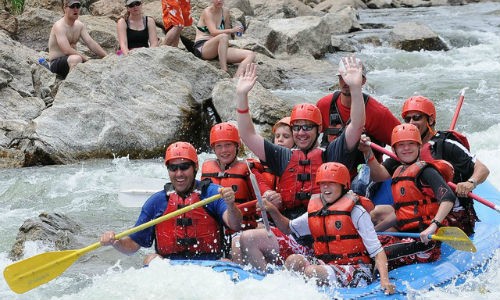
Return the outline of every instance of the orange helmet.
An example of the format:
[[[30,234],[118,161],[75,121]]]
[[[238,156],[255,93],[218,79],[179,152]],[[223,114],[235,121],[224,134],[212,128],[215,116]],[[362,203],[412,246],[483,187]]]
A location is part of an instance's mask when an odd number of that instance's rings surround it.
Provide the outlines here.
[[[395,126],[392,132],[391,141],[391,145],[393,148],[395,144],[402,141],[412,141],[417,142],[420,146],[422,143],[420,133],[418,129],[415,125],[411,124],[402,124]]]
[[[306,120],[310,121],[319,126],[319,132],[323,131],[322,130],[322,116],[320,111],[318,107],[312,104],[306,103],[298,104],[293,107],[290,118],[290,123],[293,125],[294,122],[298,120]]]
[[[179,158],[186,159],[191,161],[195,164],[195,168],[199,167],[198,166],[198,157],[195,149],[190,143],[186,142],[177,142],[172,144],[167,148],[165,156],[165,164],[168,164],[169,161],[175,159]]]
[[[346,166],[340,163],[334,162],[327,162],[329,163],[324,163],[317,169],[316,176],[316,184],[323,182],[331,182],[338,183],[344,186],[344,188],[349,189],[350,187],[350,174]]]
[[[233,124],[229,123],[225,122],[227,123],[220,123],[215,125],[211,128],[210,135],[210,146],[213,147],[216,142],[227,141],[233,142],[237,144],[238,146],[240,143],[240,138],[238,130]]]
[[[279,126],[284,125],[291,127],[290,126],[290,117],[288,116],[281,119],[277,122],[274,125],[272,129],[273,134]]]
[[[432,101],[427,98],[423,96],[414,96],[409,98],[404,102],[402,110],[402,117],[405,118],[408,112],[411,111],[418,111],[423,113],[430,117],[432,117],[436,120],[436,110],[434,105]]]

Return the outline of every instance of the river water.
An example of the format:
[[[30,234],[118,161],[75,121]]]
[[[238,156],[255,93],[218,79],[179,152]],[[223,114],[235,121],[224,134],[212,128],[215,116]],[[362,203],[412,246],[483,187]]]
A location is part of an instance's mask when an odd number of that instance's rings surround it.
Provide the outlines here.
[[[360,12],[360,23],[393,23],[405,21],[416,21],[426,24],[441,36],[453,49],[446,52],[405,52],[386,47],[367,47],[358,53],[368,67],[368,83],[364,89],[386,105],[398,116],[404,99],[414,94],[424,94],[437,103],[438,129],[446,129],[449,125],[455,109],[459,91],[469,86],[456,129],[468,135],[474,153],[491,169],[490,181],[500,190],[500,118],[500,70],[500,2],[462,6],[410,9],[368,10]],[[138,208],[126,208],[118,205],[118,193],[125,183],[138,178],[166,178],[166,172],[161,159],[132,161],[125,157],[96,161],[85,161],[74,165],[39,167],[0,171],[0,265],[2,269],[13,262],[7,258],[19,228],[25,219],[37,217],[42,211],[62,213],[82,224],[83,230],[79,237],[82,247],[94,243],[101,232],[109,229],[120,232],[133,226],[139,212]],[[4,280],[0,280],[0,299],[307,299],[326,299],[314,287],[291,275],[278,272],[259,282],[249,280],[235,285],[221,275],[199,267],[175,267],[159,262],[145,269],[140,268],[143,255],[152,251],[146,249],[131,257],[121,255],[111,248],[93,250],[71,266],[64,274],[47,284],[21,295],[11,292]],[[500,249],[484,273],[477,276],[469,275],[464,284],[413,295],[414,299],[500,299],[499,273],[500,263]],[[295,102],[304,101],[314,102],[328,92],[328,87],[336,79],[318,76],[317,78],[303,78],[290,81],[291,89],[273,91],[277,95]],[[52,250],[53,246],[40,243],[27,243],[25,257]],[[334,64],[338,61],[338,55],[334,54],[326,58]],[[201,154],[202,160],[210,154]]]

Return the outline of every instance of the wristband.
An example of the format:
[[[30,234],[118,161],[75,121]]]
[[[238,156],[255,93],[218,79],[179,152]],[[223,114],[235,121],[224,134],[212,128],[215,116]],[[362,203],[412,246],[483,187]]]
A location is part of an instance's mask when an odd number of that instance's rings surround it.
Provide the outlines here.
[[[241,110],[237,108],[236,111],[240,114],[245,114],[249,112],[249,108],[247,107],[246,109],[242,110]]]
[[[441,222],[440,222],[435,219],[433,219],[431,223],[432,225],[432,223],[437,224],[435,225],[439,228],[443,226]]]

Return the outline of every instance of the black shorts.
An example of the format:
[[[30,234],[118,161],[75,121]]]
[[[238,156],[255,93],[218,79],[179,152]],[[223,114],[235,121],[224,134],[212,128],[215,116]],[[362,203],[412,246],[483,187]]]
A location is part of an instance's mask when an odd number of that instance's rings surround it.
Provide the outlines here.
[[[64,78],[66,78],[66,77],[69,72],[69,66],[68,61],[67,61],[69,56],[62,56],[50,61],[50,71],[59,75]]]
[[[202,50],[204,43],[205,43],[209,40],[198,40],[200,41],[196,41],[193,46],[194,50],[194,55],[199,58],[202,58]]]

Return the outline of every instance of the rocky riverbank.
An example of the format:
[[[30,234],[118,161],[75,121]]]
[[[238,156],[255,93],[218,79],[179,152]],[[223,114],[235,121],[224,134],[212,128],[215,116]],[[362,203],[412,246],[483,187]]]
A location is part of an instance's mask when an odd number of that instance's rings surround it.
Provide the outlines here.
[[[26,0],[22,14],[14,15],[9,1],[0,0],[0,168],[69,163],[84,159],[131,155],[131,158],[160,157],[169,143],[181,139],[191,141],[201,150],[205,150],[208,131],[213,123],[220,120],[233,120],[235,116],[233,100],[235,80],[231,79],[234,68],[228,74],[220,70],[216,61],[209,62],[198,59],[188,50],[194,38],[194,28],[186,28],[183,32],[184,45],[179,48],[164,47],[134,50],[126,57],[117,56],[116,20],[124,12],[123,0],[83,1],[81,20],[86,24],[92,37],[102,45],[110,55],[103,59],[96,59],[80,65],[63,81],[37,63],[38,58],[47,56],[47,42],[51,26],[62,14],[59,0]],[[359,52],[366,44],[387,45],[408,51],[429,50],[447,50],[448,46],[429,28],[423,24],[403,22],[395,25],[375,24],[358,18],[358,10],[365,9],[446,5],[464,5],[478,0],[371,0],[301,0],[226,0],[225,5],[231,8],[232,17],[246,25],[247,30],[242,37],[232,41],[233,46],[250,49],[258,53],[256,61],[259,65],[259,83],[250,96],[250,104],[254,121],[263,134],[269,134],[271,125],[291,110],[291,104],[273,95],[270,90],[278,88],[285,89],[292,78],[307,78],[310,74],[335,72],[335,66],[322,59],[329,52]],[[144,0],[144,13],[155,18],[159,35],[163,38],[160,0],[150,1]],[[210,1],[192,0],[194,19]],[[80,45],[79,49],[90,55],[87,49]]]

